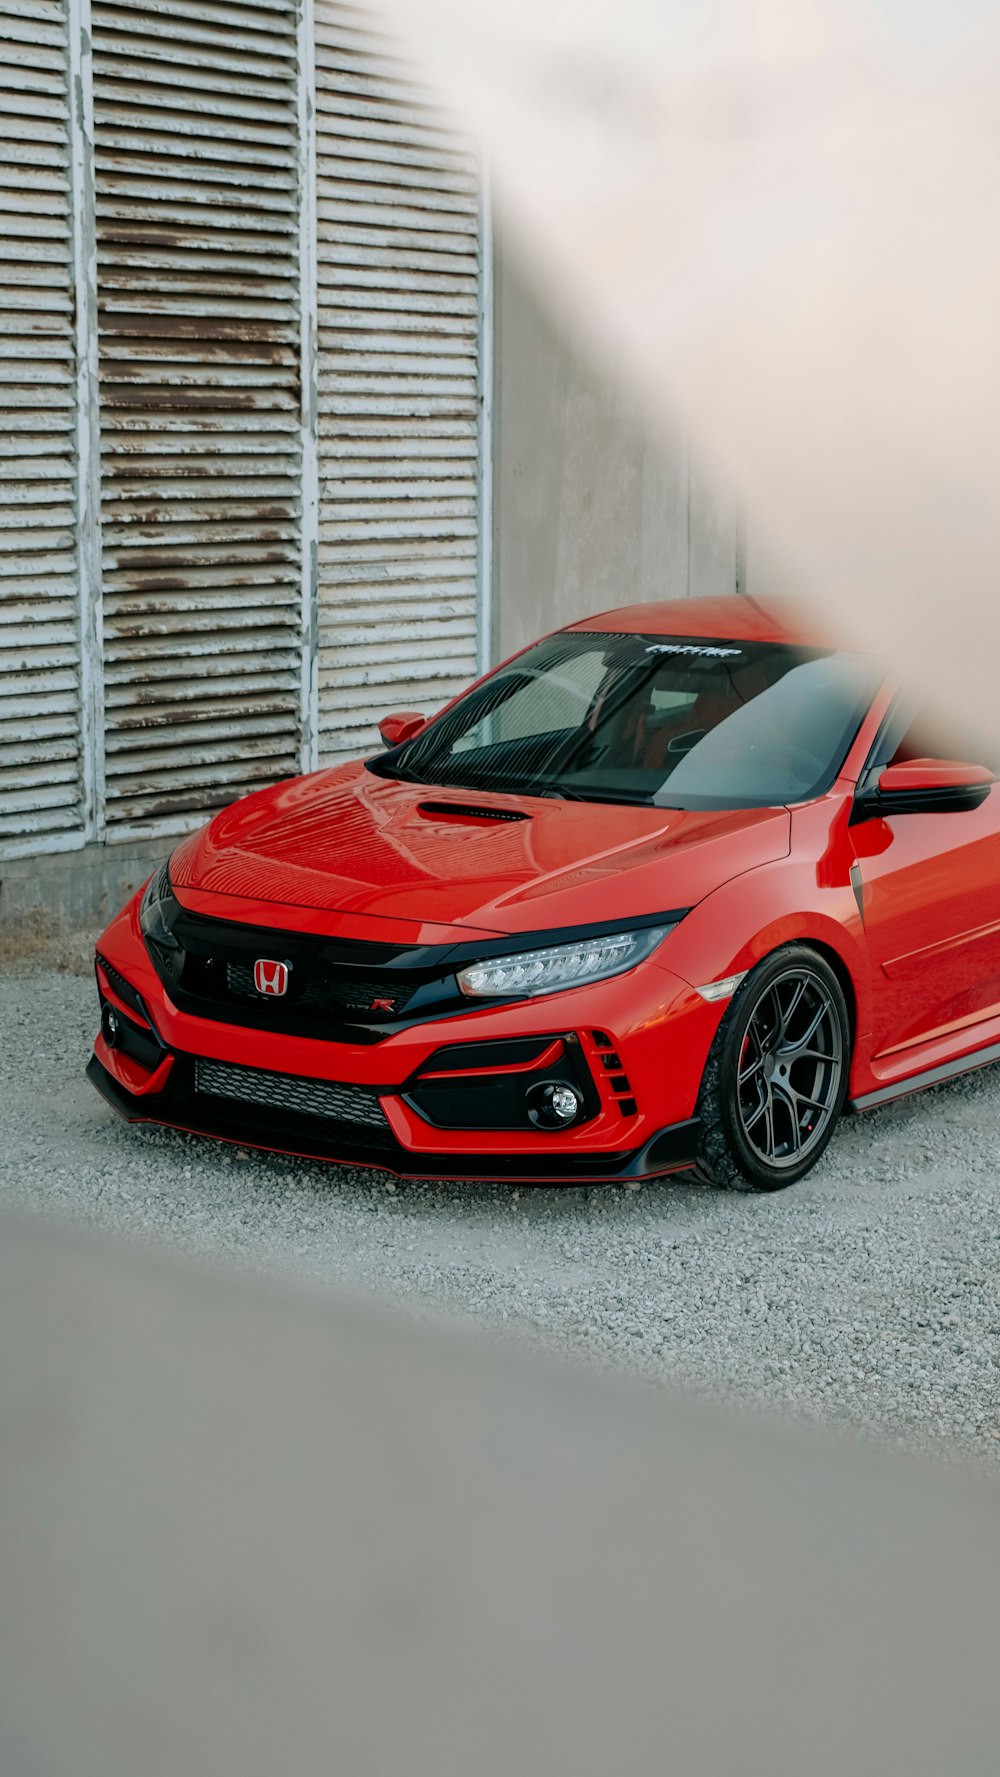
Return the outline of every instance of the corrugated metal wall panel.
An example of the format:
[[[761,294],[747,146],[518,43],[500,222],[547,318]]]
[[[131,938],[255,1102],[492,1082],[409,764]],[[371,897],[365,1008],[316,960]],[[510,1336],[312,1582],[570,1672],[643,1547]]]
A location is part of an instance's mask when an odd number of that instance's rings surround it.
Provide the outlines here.
[[[480,206],[476,164],[468,142],[439,115],[434,102],[363,7],[317,0],[316,58],[319,249],[319,674],[320,758],[329,763],[377,746],[376,719],[393,707],[437,708],[474,676],[476,670],[479,443]]]
[[[75,358],[71,224],[67,0],[1,0],[0,51],[4,91],[0,119],[0,842],[9,852],[31,836],[38,849],[83,834],[83,812],[79,594],[76,563]]]
[[[285,0],[94,0],[93,17],[101,408],[107,820],[114,831],[210,808],[299,768],[301,659],[301,377],[298,222],[300,182],[296,5]]]

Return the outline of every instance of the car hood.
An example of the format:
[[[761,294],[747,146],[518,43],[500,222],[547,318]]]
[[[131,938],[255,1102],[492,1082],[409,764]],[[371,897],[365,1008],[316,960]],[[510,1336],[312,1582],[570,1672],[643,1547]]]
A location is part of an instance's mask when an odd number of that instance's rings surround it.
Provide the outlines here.
[[[246,920],[248,902],[348,916],[362,922],[391,921],[413,938],[417,927],[509,934],[584,924],[690,907],[723,882],[789,852],[790,816],[786,808],[722,811],[685,811],[440,789],[381,778],[357,765],[293,780],[234,804],[179,847],[170,863],[174,887],[192,907]]]

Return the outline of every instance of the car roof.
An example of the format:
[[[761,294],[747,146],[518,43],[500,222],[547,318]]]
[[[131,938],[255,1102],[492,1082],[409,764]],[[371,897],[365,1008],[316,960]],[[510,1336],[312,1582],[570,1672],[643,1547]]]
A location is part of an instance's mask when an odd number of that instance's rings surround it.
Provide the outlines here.
[[[567,626],[571,631],[634,633],[823,646],[831,644],[831,638],[823,633],[821,621],[813,620],[808,611],[790,601],[775,599],[762,601],[735,595],[713,598],[694,598],[636,604],[600,613]]]

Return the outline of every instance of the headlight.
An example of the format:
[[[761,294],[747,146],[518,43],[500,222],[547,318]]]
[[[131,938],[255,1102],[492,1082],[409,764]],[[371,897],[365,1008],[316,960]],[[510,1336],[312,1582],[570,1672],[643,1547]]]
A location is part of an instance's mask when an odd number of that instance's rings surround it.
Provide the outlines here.
[[[614,976],[631,968],[650,954],[672,927],[665,925],[633,931],[619,932],[544,949],[538,949],[474,963],[459,972],[457,978],[462,993],[471,998],[531,997]]]
[[[156,945],[177,950],[178,946],[164,915],[175,904],[169,875],[169,859],[166,859],[152,876],[144,892],[140,906],[139,920],[143,935]]]

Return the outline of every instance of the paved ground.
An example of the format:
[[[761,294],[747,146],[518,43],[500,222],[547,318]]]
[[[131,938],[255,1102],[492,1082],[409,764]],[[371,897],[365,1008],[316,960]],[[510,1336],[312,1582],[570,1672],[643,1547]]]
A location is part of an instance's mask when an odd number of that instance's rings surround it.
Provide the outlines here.
[[[458,1186],[394,1184],[378,1174],[261,1157],[178,1135],[121,1126],[82,1077],[96,1019],[92,977],[21,960],[0,973],[0,1203],[67,1216],[134,1238],[165,1241],[245,1267],[286,1270],[390,1297],[423,1311],[460,1316],[596,1360],[740,1401],[854,1426],[949,1457],[963,1451],[1000,1465],[1000,1069],[994,1068],[842,1126],[828,1155],[808,1180],[774,1197],[743,1199],[676,1182],[643,1187],[529,1190],[488,1183]]]

